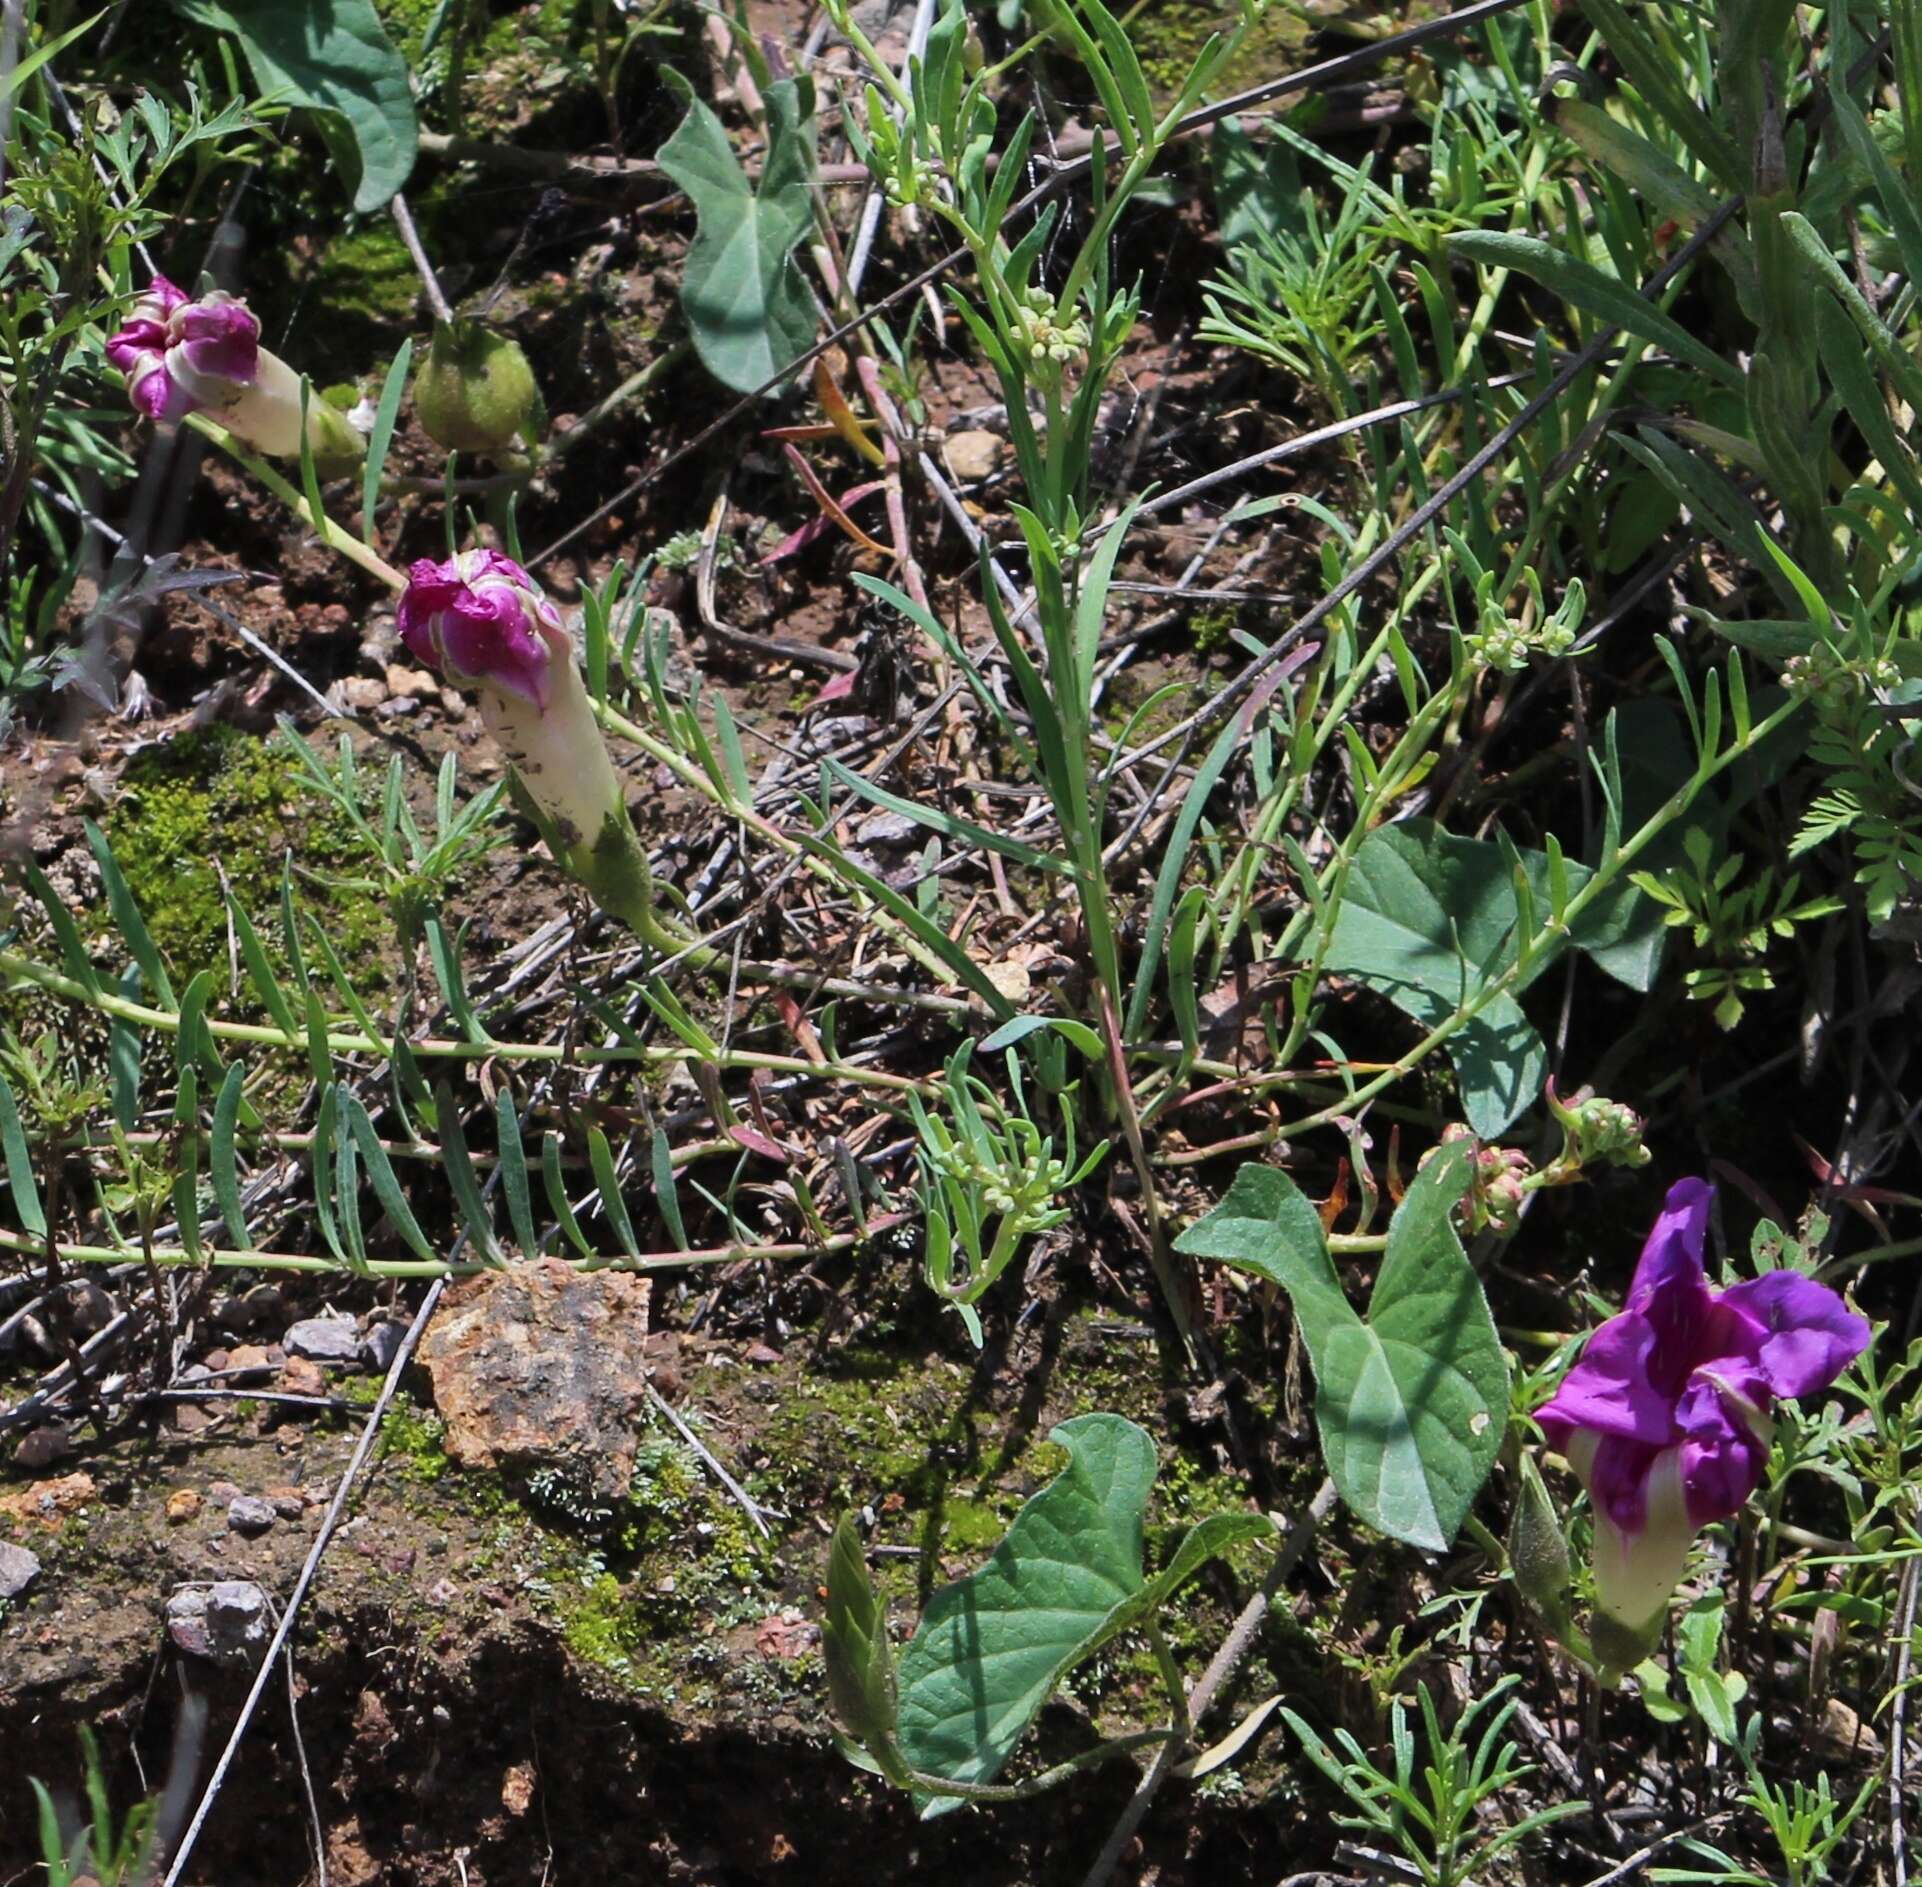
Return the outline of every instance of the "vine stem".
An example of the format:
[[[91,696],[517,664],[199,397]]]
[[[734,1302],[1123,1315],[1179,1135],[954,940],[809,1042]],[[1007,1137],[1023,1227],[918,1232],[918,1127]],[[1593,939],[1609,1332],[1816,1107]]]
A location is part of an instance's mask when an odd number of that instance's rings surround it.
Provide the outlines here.
[[[183,422],[223,449],[278,498],[316,533],[325,547],[340,554],[397,592],[406,588],[406,577],[368,544],[309,503],[305,495],[263,459],[246,449],[234,434],[200,412],[189,413]]]
[[[780,1056],[745,1050],[718,1050],[702,1055],[684,1045],[639,1048],[621,1044],[594,1046],[562,1043],[514,1043],[431,1038],[406,1044],[416,1056],[442,1059],[596,1063],[701,1061],[712,1067],[762,1069],[777,1073],[831,1075],[863,1085],[926,1095],[938,1094],[941,1084],[841,1062],[818,1064],[803,1057]],[[176,1034],[181,1024],[179,1012],[153,1008],[81,982],[10,951],[0,950],[0,973],[18,975],[50,992],[138,1026]],[[269,1025],[240,1023],[203,1016],[201,1025],[216,1038],[306,1053],[310,1039]],[[332,1054],[390,1056],[395,1044],[366,1033],[328,1032],[324,1046]]]
[[[271,1269],[294,1272],[437,1280],[465,1276],[499,1268],[479,1261],[369,1260],[357,1271],[331,1258],[308,1254],[203,1248],[197,1255],[183,1248],[159,1248],[144,1254],[139,1248],[61,1244],[57,1248],[62,1262],[114,1265],[147,1262],[163,1267]],[[767,1260],[814,1257],[854,1247],[893,1222],[899,1215],[869,1218],[864,1233],[839,1234],[809,1243],[728,1246],[632,1256],[624,1254],[562,1260],[578,1271],[622,1270],[642,1273],[746,1259]],[[44,1258],[47,1241],[0,1230],[0,1250]]]
[[[1318,1528],[1332,1510],[1338,1494],[1331,1478],[1323,1482],[1307,1508],[1281,1542],[1260,1587],[1243,1608],[1219,1650],[1186,1699],[1189,1724],[1198,1724],[1251,1648],[1267,1616],[1271,1602],[1304,1553]],[[1161,1746],[1084,1880],[1083,1887],[1105,1887],[1155,1797],[1172,1772],[1186,1739],[1172,1738]]]

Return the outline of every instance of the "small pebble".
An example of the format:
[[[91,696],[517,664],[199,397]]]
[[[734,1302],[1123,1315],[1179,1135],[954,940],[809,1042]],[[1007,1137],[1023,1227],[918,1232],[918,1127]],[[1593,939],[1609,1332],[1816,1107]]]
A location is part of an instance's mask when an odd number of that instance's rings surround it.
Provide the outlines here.
[[[171,1596],[165,1611],[170,1638],[182,1651],[217,1663],[249,1667],[256,1665],[270,1635],[270,1605],[265,1591],[251,1581],[221,1581],[208,1586],[189,1588]]]
[[[72,1443],[64,1426],[57,1424],[48,1424],[33,1428],[23,1437],[14,1452],[14,1463],[25,1471],[37,1471],[72,1453]]]
[[[405,1332],[401,1325],[385,1320],[372,1324],[359,1342],[359,1358],[369,1370],[384,1374],[391,1366],[404,1340]]]
[[[201,1495],[192,1488],[181,1488],[174,1491],[169,1495],[165,1504],[165,1515],[169,1525],[181,1525],[192,1521],[199,1515],[203,1504]]]
[[[230,1529],[245,1536],[255,1536],[265,1532],[273,1525],[277,1517],[276,1507],[270,1500],[257,1496],[239,1495],[230,1502],[227,1511],[227,1521]]]
[[[41,1571],[41,1563],[36,1555],[26,1548],[12,1543],[0,1542],[0,1601],[9,1601],[22,1595],[38,1577]]]
[[[283,1519],[299,1518],[307,1506],[304,1495],[300,1488],[289,1485],[267,1489],[263,1498],[271,1504],[276,1514]]]
[[[316,1397],[324,1395],[327,1389],[326,1378],[319,1365],[303,1357],[289,1357],[280,1370],[279,1387],[283,1393]]]

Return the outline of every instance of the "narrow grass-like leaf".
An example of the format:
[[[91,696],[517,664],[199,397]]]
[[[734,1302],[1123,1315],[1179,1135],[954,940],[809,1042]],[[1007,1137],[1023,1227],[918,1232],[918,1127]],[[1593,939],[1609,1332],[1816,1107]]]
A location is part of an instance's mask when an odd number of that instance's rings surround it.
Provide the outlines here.
[[[465,923],[450,944],[440,918],[432,916],[423,919],[423,928],[436,978],[452,1014],[469,1040],[479,1045],[489,1045],[492,1040],[474,1012],[466,992],[460,966],[461,954],[467,927]]]
[[[0,1155],[4,1158],[15,1214],[24,1232],[36,1238],[46,1236],[47,1224],[35,1176],[31,1153],[19,1112],[14,1092],[4,1075],[0,1073]]]
[[[1155,989],[1164,940],[1194,836],[1205,813],[1207,801],[1231,761],[1242,748],[1265,700],[1282,678],[1279,673],[1220,732],[1185,794],[1158,870],[1149,914],[1143,929],[1143,945],[1123,1031],[1128,1042],[1137,1041],[1145,1028]]]
[[[49,919],[66,973],[93,997],[102,993],[102,985],[76,923],[64,900],[37,866],[29,862],[23,866],[23,877]]]
[[[367,1275],[367,1245],[360,1193],[360,1144],[353,1127],[347,1103],[351,1098],[345,1085],[337,1086],[337,1106],[340,1123],[347,1130],[336,1138],[336,1205],[349,1268],[360,1275]]]
[[[306,1041],[310,1071],[317,1084],[326,1085],[332,1080],[332,1059],[328,1044],[328,1020],[317,989],[310,982],[305,989],[306,1021]]]
[[[134,960],[139,964],[160,1007],[171,1009],[176,1006],[174,992],[162,959],[105,836],[91,819],[83,820],[83,829],[99,867],[115,925]]]
[[[560,1144],[558,1135],[550,1131],[543,1135],[542,1150],[542,1173],[549,1204],[564,1235],[583,1257],[594,1257],[594,1250],[578,1223],[569,1200],[560,1160]]]
[[[337,1116],[338,1088],[331,1080],[323,1082],[317,1110],[310,1154],[315,1216],[324,1241],[338,1263],[350,1264],[347,1249],[343,1243],[335,1206],[337,1180],[334,1150]]]
[[[362,1102],[349,1091],[343,1091],[342,1103],[349,1129],[364,1161],[377,1199],[400,1237],[421,1258],[430,1263],[439,1262],[441,1257],[420,1227],[406,1199],[388,1155]]]
[[[287,995],[273,969],[254,925],[244,909],[232,895],[227,894],[226,904],[230,922],[244,962],[256,992],[273,1023],[291,1038],[298,1039],[301,1029]]]
[[[997,1020],[1005,1021],[1015,1013],[1012,1003],[968,954],[943,929],[875,875],[856,865],[837,847],[817,833],[801,833],[800,842],[813,855],[830,861],[837,875],[886,912],[925,949],[936,957],[958,981],[983,1001]]]
[[[1199,1053],[1200,1041],[1199,1007],[1195,979],[1197,929],[1208,898],[1204,887],[1196,885],[1185,895],[1176,911],[1169,938],[1168,961],[1168,985],[1171,1005],[1184,1051],[1191,1056]]]
[[[531,1192],[517,1110],[511,1092],[503,1086],[496,1099],[497,1145],[502,1188],[507,1200],[509,1222],[522,1258],[531,1261],[539,1255],[540,1245],[532,1213]]]
[[[176,1067],[183,1076],[190,1069],[207,1067],[217,1075],[225,1068],[214,1047],[211,1033],[206,1026],[206,1007],[213,988],[212,971],[203,968],[191,978],[180,1000],[175,1038]]]
[[[250,1247],[250,1235],[241,1199],[236,1156],[236,1128],[244,1084],[244,1071],[239,1061],[228,1065],[214,1108],[209,1163],[212,1188],[233,1248],[244,1251]]]
[[[114,1018],[110,1023],[108,1053],[110,1085],[114,1118],[123,1131],[132,1131],[137,1123],[140,1105],[140,1077],[142,1053],[142,1033],[136,1026],[120,1018]],[[128,1001],[139,1002],[145,981],[137,964],[129,964],[120,979],[119,994]]]
[[[936,808],[921,805],[886,790],[831,756],[822,763],[832,779],[869,802],[917,822],[953,842],[991,850],[1032,870],[1060,874],[1071,870],[1067,862],[1043,853],[1022,842]]]
[[[623,1194],[617,1166],[606,1136],[599,1127],[589,1127],[588,1134],[590,1162],[599,1192],[603,1213],[623,1248],[630,1256],[638,1259],[641,1255]]]
[[[395,428],[413,352],[413,339],[409,337],[403,340],[386,376],[368,441],[363,478],[363,536],[373,542],[375,516],[383,471]]]
[[[738,728],[724,697],[715,692],[710,698],[728,781],[740,806],[752,806],[753,793]]]
[[[445,1082],[436,1087],[444,1167],[467,1238],[485,1263],[499,1267],[504,1259],[465,1137],[458,1108]]]
[[[309,989],[310,979],[300,939],[292,888],[292,858],[290,852],[283,860],[279,905],[284,946],[297,988],[304,998]]]
[[[373,1041],[382,1042],[386,1033],[357,991],[324,926],[310,915],[308,919],[311,937],[318,950],[322,964],[347,1010],[360,1029]]]
[[[657,1207],[675,1250],[686,1251],[689,1245],[681,1210],[670,1145],[666,1133],[657,1127],[652,1134],[650,1154]]]
[[[1641,340],[1664,349],[1731,389],[1740,390],[1745,382],[1740,367],[1706,345],[1630,286],[1542,240],[1510,232],[1468,231],[1449,237],[1450,252],[1488,266],[1515,270],[1543,284],[1557,296]]]
[[[1750,181],[1745,157],[1689,93],[1678,74],[1675,62],[1616,0],[1583,0],[1583,7],[1608,48],[1642,97],[1727,191],[1740,191]]]

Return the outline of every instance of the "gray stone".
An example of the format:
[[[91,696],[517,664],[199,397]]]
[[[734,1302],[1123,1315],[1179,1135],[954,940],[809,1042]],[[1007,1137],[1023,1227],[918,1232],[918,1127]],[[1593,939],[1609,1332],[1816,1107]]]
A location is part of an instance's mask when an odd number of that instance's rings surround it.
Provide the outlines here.
[[[855,833],[856,842],[863,845],[899,844],[912,842],[923,837],[926,830],[910,817],[888,811],[878,811],[863,821]]]
[[[40,1575],[41,1563],[36,1555],[26,1548],[12,1543],[0,1542],[0,1601],[12,1600],[24,1593]]]
[[[384,1319],[373,1324],[361,1338],[358,1353],[361,1361],[369,1370],[384,1374],[391,1366],[404,1340],[405,1330],[403,1326]]]
[[[273,1525],[277,1515],[273,1502],[259,1496],[242,1494],[233,1498],[228,1505],[227,1518],[229,1529],[250,1537],[263,1533]]]
[[[356,1364],[359,1359],[359,1339],[353,1320],[343,1317],[331,1316],[303,1319],[293,1324],[286,1333],[282,1345],[289,1354],[306,1358],[315,1362],[340,1366]]]
[[[269,1597],[259,1585],[246,1581],[223,1581],[176,1592],[167,1602],[166,1619],[170,1638],[181,1651],[217,1664],[245,1668],[256,1668],[272,1633]]]

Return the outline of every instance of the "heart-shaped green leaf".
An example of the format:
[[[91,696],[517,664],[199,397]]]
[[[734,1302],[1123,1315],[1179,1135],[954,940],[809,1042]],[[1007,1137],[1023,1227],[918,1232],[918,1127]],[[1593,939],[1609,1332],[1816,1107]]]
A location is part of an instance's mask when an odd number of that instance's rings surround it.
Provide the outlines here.
[[[388,39],[372,0],[174,0],[179,12],[238,39],[264,95],[344,120],[359,165],[353,207],[361,213],[380,209],[406,184],[417,154],[417,122],[406,62]]]
[[[1216,1514],[1191,1530],[1165,1569],[1150,1581],[1142,1575],[1143,1518],[1155,1471],[1155,1445],[1143,1429],[1116,1414],[1090,1414],[1062,1424],[1049,1437],[1069,1450],[1069,1468],[1024,1505],[991,1558],[978,1571],[936,1592],[899,1664],[898,1736],[901,1750],[915,1770],[957,1781],[990,1782],[1065,1672],[1156,1608],[1201,1565],[1239,1542],[1269,1533],[1271,1524],[1257,1515]],[[944,1798],[924,1810],[934,1814],[957,1804]]]
[[[686,258],[681,298],[698,355],[709,371],[736,393],[753,393],[804,353],[815,333],[816,309],[790,256],[814,218],[807,173],[813,93],[804,81],[784,80],[766,90],[768,144],[758,186],[750,184],[717,117],[670,68],[663,74],[687,104],[686,116],[656,155],[661,167],[694,201],[698,231]]]
[[[1517,958],[1520,917],[1509,860],[1496,844],[1452,836],[1429,821],[1412,820],[1377,829],[1358,847],[1325,962],[1329,972],[1355,977],[1388,999],[1425,1030],[1437,1026],[1489,979],[1506,971]],[[1448,1039],[1445,1050],[1456,1068],[1467,1124],[1484,1139],[1500,1133],[1539,1096],[1547,1070],[1546,1049],[1514,996],[1560,954],[1547,950],[1515,992],[1494,997]],[[1649,987],[1663,947],[1660,914],[1632,889],[1584,915],[1573,940],[1611,975],[1635,989]],[[1550,862],[1540,851],[1519,852],[1539,924],[1550,911]],[[1592,874],[1571,860],[1564,867],[1570,896],[1580,892]]]
[[[1422,1548],[1439,1552],[1452,1541],[1493,1464],[1501,1442],[1508,1397],[1508,1369],[1481,1286],[1453,1228],[1451,1214],[1469,1179],[1468,1148],[1446,1148],[1421,1171],[1396,1212],[1366,1320],[1357,1314],[1341,1289],[1315,1209],[1285,1175],[1269,1167],[1244,1166],[1221,1203],[1176,1242],[1181,1252],[1221,1260],[1287,1288],[1317,1377],[1316,1417],[1327,1467],[1345,1501],[1368,1525]]]

